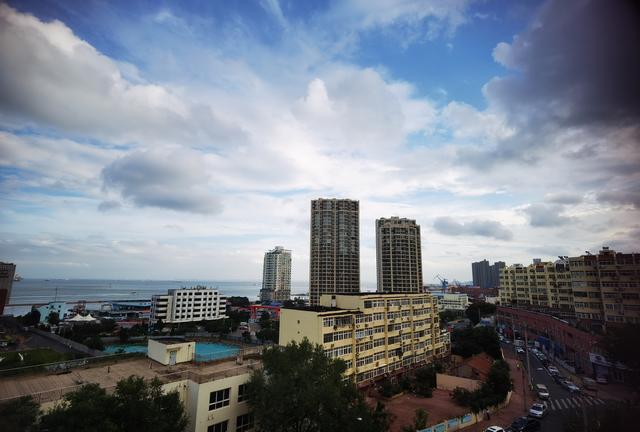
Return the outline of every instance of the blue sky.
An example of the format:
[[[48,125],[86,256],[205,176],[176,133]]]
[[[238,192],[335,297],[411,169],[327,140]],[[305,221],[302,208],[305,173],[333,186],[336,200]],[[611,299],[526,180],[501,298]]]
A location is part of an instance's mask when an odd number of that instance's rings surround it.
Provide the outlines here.
[[[172,278],[259,280],[263,252],[279,244],[293,250],[293,279],[308,279],[308,200],[318,197],[345,197],[361,200],[362,282],[375,282],[374,219],[394,215],[415,218],[422,226],[425,282],[437,274],[468,281],[471,262],[486,258],[511,263],[594,250],[604,245],[636,251],[640,240],[637,210],[640,205],[637,86],[629,85],[638,67],[629,42],[638,32],[625,6],[605,7],[601,1],[375,1],[305,2],[266,0],[226,2],[97,2],[10,1],[0,7],[0,259],[18,263],[18,272],[28,277]],[[605,14],[612,24],[594,25]]]

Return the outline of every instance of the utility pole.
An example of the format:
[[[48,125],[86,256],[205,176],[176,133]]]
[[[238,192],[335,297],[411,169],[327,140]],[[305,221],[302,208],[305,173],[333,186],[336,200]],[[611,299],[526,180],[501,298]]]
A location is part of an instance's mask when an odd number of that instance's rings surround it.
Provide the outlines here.
[[[528,328],[526,323],[524,324],[525,334],[525,345],[526,353],[525,351],[527,363],[527,369],[529,385],[531,388],[532,384],[531,380],[530,359],[529,353],[528,338]]]

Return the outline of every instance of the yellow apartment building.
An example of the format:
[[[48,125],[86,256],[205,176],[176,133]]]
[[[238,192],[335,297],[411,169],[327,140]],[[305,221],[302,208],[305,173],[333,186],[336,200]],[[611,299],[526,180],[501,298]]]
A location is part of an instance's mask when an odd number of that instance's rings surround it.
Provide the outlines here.
[[[437,303],[430,293],[356,293],[350,294],[329,294],[320,296],[320,305],[303,308],[282,308],[280,318],[280,344],[285,345],[292,341],[301,342],[304,338],[323,347],[327,356],[344,360],[347,366],[345,376],[351,377],[357,384],[364,384],[381,376],[397,374],[417,366],[427,364],[436,359],[448,356],[450,351],[449,332],[440,330]]]
[[[568,312],[572,312],[574,308],[570,274],[568,262],[564,259],[553,262],[543,262],[536,259],[533,264],[527,266],[516,264],[500,269],[500,278],[499,297],[501,305],[529,306],[529,305],[556,309]]]
[[[595,325],[614,325],[626,323],[640,323],[640,253],[619,253],[605,246],[597,255],[590,254],[569,258],[570,264],[572,287],[574,295],[576,317],[582,321],[591,323]]]

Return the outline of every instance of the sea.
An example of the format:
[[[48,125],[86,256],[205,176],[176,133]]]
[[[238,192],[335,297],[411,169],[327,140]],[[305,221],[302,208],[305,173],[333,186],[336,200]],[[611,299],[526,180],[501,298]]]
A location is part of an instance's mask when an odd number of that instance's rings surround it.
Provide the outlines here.
[[[5,314],[22,315],[30,311],[32,305],[40,305],[55,301],[72,302],[85,301],[88,306],[108,301],[135,300],[150,300],[153,294],[166,294],[168,289],[187,287],[194,287],[199,285],[217,289],[226,296],[242,296],[247,297],[251,300],[258,300],[261,285],[261,281],[221,281],[199,280],[112,280],[90,279],[33,279],[25,278],[20,281],[14,281],[9,303],[5,308]],[[308,282],[292,282],[291,292],[293,296],[308,293]]]

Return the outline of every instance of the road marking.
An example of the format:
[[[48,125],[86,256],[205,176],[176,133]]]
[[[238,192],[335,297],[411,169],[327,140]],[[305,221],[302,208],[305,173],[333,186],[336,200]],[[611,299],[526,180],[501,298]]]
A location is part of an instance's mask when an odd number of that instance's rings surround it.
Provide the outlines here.
[[[593,401],[589,398],[585,396],[581,398],[583,400],[584,404],[591,405],[593,405]]]
[[[596,399],[595,402],[602,405],[605,405],[605,401],[604,401],[600,399]]]
[[[574,401],[571,399],[566,399],[566,403],[568,404],[570,408],[574,408],[577,406],[574,406]]]
[[[560,409],[568,408],[567,407],[565,404],[564,400],[561,399],[561,400],[556,401],[559,402],[557,403],[563,407],[561,408]]]

